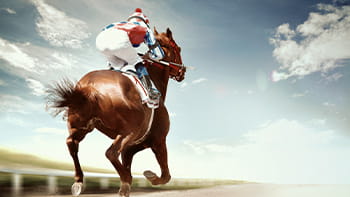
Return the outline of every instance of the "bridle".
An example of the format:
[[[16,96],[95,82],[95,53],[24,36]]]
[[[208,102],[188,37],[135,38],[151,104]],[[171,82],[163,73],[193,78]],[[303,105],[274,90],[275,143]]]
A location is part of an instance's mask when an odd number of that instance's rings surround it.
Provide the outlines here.
[[[174,40],[171,39],[169,42],[169,46],[174,50],[171,50],[175,53],[175,57],[178,57],[179,59],[180,64],[183,65],[182,63],[182,59],[180,53],[180,47],[178,47]]]
[[[155,66],[161,69],[166,69],[164,68],[169,67],[169,77],[175,80],[180,82],[181,81],[184,79],[184,75],[186,71],[186,67],[185,66],[182,62],[182,59],[180,53],[180,47],[178,47],[174,40],[170,39],[170,41],[168,43],[164,44],[160,44],[160,42],[158,40],[157,42],[162,48],[166,48],[174,53],[176,62],[177,57],[180,63],[171,62],[160,60],[160,61],[149,59],[144,60],[146,61],[146,67],[148,63],[149,64],[152,66]]]

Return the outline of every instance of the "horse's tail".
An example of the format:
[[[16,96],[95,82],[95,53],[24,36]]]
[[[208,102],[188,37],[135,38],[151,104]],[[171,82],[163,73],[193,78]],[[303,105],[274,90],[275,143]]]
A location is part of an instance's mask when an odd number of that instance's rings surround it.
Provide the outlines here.
[[[46,90],[47,94],[46,99],[46,110],[52,109],[51,114],[54,116],[56,116],[62,112],[66,112],[68,108],[77,109],[84,107],[89,107],[93,106],[92,102],[96,102],[96,99],[94,95],[88,93],[85,88],[80,87],[79,85],[75,85],[75,83],[67,79],[65,79],[60,82],[57,82]],[[67,114],[63,115],[66,116]]]

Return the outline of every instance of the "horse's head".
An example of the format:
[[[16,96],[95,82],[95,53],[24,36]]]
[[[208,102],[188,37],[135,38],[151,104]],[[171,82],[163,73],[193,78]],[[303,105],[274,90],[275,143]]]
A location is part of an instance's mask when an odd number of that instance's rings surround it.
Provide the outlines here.
[[[161,60],[171,63],[175,63],[171,66],[177,66],[176,72],[173,70],[174,73],[171,73],[172,77],[173,78],[178,81],[183,81],[186,70],[186,68],[187,67],[183,66],[181,55],[181,47],[179,47],[173,38],[171,30],[167,28],[166,32],[158,33],[156,29],[157,28],[154,28],[154,32],[156,40],[157,40],[164,52],[165,57]]]
[[[156,29],[154,27],[154,32],[156,40],[158,41],[163,50],[165,54],[163,61],[171,62],[179,64],[182,64],[181,53],[180,55],[181,49],[176,43],[173,38],[171,30],[168,27],[166,31],[167,32],[158,33]]]

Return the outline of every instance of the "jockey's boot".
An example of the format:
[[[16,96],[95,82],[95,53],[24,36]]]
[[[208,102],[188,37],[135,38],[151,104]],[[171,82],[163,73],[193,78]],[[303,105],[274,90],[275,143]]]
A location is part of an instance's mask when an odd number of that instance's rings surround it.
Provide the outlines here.
[[[150,76],[148,75],[143,75],[140,79],[142,83],[146,88],[148,91],[150,96],[149,96],[151,100],[159,100],[159,99],[161,95],[161,93],[159,92],[150,78]]]

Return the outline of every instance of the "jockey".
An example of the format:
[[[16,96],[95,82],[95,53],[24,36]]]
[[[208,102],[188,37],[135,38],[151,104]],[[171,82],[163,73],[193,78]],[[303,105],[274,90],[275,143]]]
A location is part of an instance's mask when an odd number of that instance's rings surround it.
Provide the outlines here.
[[[108,60],[108,64],[112,69],[116,68],[123,71],[136,71],[139,78],[148,91],[151,99],[154,100],[158,100],[161,95],[151,80],[147,71],[143,64],[143,60],[138,54],[135,47],[139,47],[143,41],[148,46],[149,50],[146,55],[152,59],[159,60],[164,57],[164,52],[156,40],[154,35],[149,26],[149,20],[140,8],[136,8],[134,13],[130,15],[127,21],[113,23],[105,27],[102,32],[100,32],[96,39],[96,48],[103,53]]]

